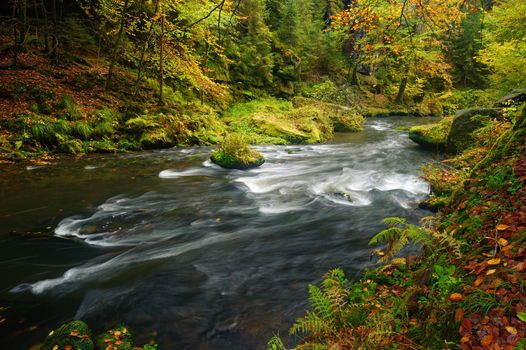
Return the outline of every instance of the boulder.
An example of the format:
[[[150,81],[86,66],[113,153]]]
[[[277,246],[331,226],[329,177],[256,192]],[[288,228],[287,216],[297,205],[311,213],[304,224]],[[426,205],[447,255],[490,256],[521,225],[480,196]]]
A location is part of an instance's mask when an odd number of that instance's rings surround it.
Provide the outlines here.
[[[508,95],[495,102],[495,106],[498,107],[504,107],[519,103],[526,102],[526,88],[524,89],[520,89],[514,90]]]
[[[453,154],[457,154],[468,148],[474,141],[473,132],[483,127],[488,120],[501,116],[502,112],[501,110],[496,108],[492,109],[484,108],[474,108],[457,111],[447,138],[447,150]]]
[[[439,123],[433,124],[423,125],[412,127],[409,131],[409,138],[423,148],[431,151],[442,152],[446,151],[447,147],[447,139],[452,123],[452,117],[447,117],[442,119]]]

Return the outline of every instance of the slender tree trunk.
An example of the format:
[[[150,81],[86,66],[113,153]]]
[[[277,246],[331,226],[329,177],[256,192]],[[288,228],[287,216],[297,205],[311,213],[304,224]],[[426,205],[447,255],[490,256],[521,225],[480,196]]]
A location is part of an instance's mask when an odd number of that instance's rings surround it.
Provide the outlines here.
[[[106,81],[105,87],[105,91],[108,93],[112,86],[112,79],[115,66],[117,58],[117,56],[120,56],[120,49],[124,30],[126,19],[126,13],[128,8],[129,0],[125,0],[122,10],[121,19],[119,30],[117,35],[117,39],[113,53],[110,59],[110,64]]]
[[[203,74],[206,76],[208,68],[209,54],[210,49],[210,45],[207,41],[207,46],[204,59],[203,66]],[[201,101],[201,105],[205,104],[204,103],[204,98],[205,94],[204,93],[204,89],[201,89],[201,95],[200,97]]]
[[[401,82],[396,100],[397,105],[398,104],[400,104],[403,102],[403,98],[405,93],[405,90],[407,85],[407,81],[408,81],[407,77],[404,77]]]
[[[52,0],[51,3],[52,7],[51,11],[53,27],[52,34],[52,40],[51,55],[52,61],[56,64],[58,63],[59,59],[59,49],[58,28],[57,8],[56,1],[58,0]]]
[[[18,54],[19,46],[18,48],[19,43],[18,34],[18,12],[17,10],[18,4],[15,0],[15,2],[13,2],[12,14],[13,22],[13,67],[17,67],[18,65]]]
[[[164,34],[165,26],[164,9],[161,3],[161,26],[160,47],[160,51],[159,74],[159,102],[162,106],[163,103],[164,73]]]
[[[45,0],[41,0],[41,2],[40,2],[43,15],[44,23],[43,33],[44,37],[44,49],[46,53],[49,53],[49,45],[48,34],[49,36],[48,29],[48,21],[47,10],[45,4]]]
[[[147,35],[142,47],[140,59],[138,69],[137,76],[133,91],[134,98],[138,92],[139,87],[142,79],[142,75],[144,66],[144,62],[146,57],[146,51],[151,38],[154,25],[153,19],[150,19],[150,24]],[[157,15],[159,8],[159,0],[156,0],[155,5],[155,15]]]

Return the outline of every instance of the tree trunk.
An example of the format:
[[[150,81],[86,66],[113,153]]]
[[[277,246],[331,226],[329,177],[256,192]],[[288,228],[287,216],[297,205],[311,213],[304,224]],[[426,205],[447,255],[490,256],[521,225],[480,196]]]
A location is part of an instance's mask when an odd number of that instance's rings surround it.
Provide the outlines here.
[[[400,104],[403,102],[403,98],[405,93],[405,90],[407,85],[407,81],[408,81],[407,77],[404,77],[401,82],[396,100],[397,105],[398,104]]]
[[[117,39],[113,53],[111,56],[109,70],[108,68],[108,73],[105,86],[105,91],[108,93],[112,86],[112,79],[115,66],[117,58],[117,56],[120,56],[120,48],[122,40],[125,25],[126,13],[128,8],[129,0],[125,0],[122,10],[121,19],[119,30],[117,35]]]
[[[142,47],[140,59],[138,69],[137,76],[133,91],[134,98],[138,92],[139,87],[142,79],[142,75],[144,66],[144,62],[146,57],[146,51],[151,38],[154,25],[153,19],[150,19],[150,24],[147,35]],[[155,5],[155,17],[159,10],[159,0],[156,0]]]
[[[164,9],[162,3],[161,6],[161,28],[160,47],[160,51],[159,74],[159,104],[163,105],[163,95],[164,73],[164,32],[165,26]]]
[[[17,67],[18,65],[18,47],[19,43],[18,36],[18,26],[17,7],[18,5],[15,1],[13,4],[12,14],[13,20],[13,44],[14,42],[13,49],[13,67]]]

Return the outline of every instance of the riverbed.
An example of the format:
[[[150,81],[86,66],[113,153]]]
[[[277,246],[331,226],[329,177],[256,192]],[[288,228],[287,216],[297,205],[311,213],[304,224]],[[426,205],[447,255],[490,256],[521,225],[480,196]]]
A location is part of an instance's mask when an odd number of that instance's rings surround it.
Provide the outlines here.
[[[24,349],[44,338],[48,332],[62,322],[75,318],[84,320],[97,332],[123,321],[141,343],[155,338],[161,349],[221,350],[264,349],[267,339],[276,333],[286,334],[294,319],[302,315],[307,305],[307,285],[321,281],[322,274],[335,267],[342,267],[350,279],[358,278],[365,267],[374,266],[368,240],[383,227],[380,220],[388,216],[402,216],[415,223],[429,213],[416,208],[429,193],[429,186],[419,176],[419,167],[436,159],[435,155],[418,148],[399,127],[422,122],[414,118],[393,118],[367,120],[364,132],[337,135],[331,143],[320,145],[264,146],[257,148],[268,159],[262,167],[249,171],[223,170],[209,161],[210,147],[194,147],[126,154],[88,156],[77,160],[60,159],[50,165],[4,168],[0,174],[2,200],[0,206],[0,307],[8,307],[0,313],[7,320],[0,327],[0,348]]]

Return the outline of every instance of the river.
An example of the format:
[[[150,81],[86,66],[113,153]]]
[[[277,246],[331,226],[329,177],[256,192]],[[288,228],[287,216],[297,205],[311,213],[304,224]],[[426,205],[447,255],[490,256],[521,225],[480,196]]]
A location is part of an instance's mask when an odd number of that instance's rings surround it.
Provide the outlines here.
[[[196,147],[128,154],[88,156],[77,160],[61,159],[47,166],[5,168],[0,174],[2,200],[0,206],[0,308],[0,314],[7,319],[0,327],[0,349],[27,349],[60,323],[75,318],[85,320],[96,332],[123,320],[140,343],[154,337],[162,349],[220,350],[264,349],[267,339],[275,333],[286,335],[291,324],[305,310],[308,284],[319,282],[323,274],[333,267],[343,267],[350,279],[358,278],[364,267],[371,266],[369,239],[382,228],[381,219],[388,216],[405,216],[412,222],[429,213],[416,209],[419,202],[429,194],[429,187],[418,175],[420,165],[434,160],[434,154],[420,150],[397,126],[415,124],[415,118],[368,119],[364,133],[339,134],[331,144],[257,147],[268,161],[260,168],[245,172],[220,169],[208,160],[210,148]]]

